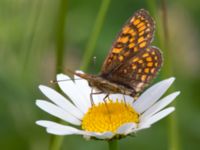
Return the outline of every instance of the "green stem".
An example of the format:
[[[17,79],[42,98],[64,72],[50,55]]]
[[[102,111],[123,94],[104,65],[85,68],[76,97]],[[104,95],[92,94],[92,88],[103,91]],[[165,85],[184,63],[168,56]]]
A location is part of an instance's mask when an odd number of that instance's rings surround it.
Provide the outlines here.
[[[157,36],[159,43],[158,43],[161,48],[164,52],[164,63],[163,70],[161,75],[163,78],[167,78],[175,73],[173,73],[173,68],[172,63],[173,61],[171,55],[172,57],[172,54],[170,46],[170,42],[168,26],[168,22],[167,9],[166,2],[167,1],[163,0],[161,2],[162,19],[161,21],[157,18],[156,18],[159,23],[157,25],[158,29],[156,32],[158,33]],[[167,149],[172,150],[179,150],[180,148],[179,144],[178,129],[178,123],[176,118],[176,114],[175,112],[169,117],[168,118],[168,126],[169,134],[168,132],[169,148]],[[154,0],[148,0],[149,7],[155,16],[157,14],[156,11],[157,10],[156,1]],[[176,86],[172,85],[171,90],[175,89],[175,87]],[[173,103],[173,106],[175,106],[175,103]]]
[[[52,135],[51,137],[51,141],[49,147],[50,150],[59,150],[61,147],[62,143],[64,139],[62,136],[60,136]]]
[[[174,73],[173,72],[172,62],[173,62],[171,53],[172,54],[170,46],[170,42],[168,26],[168,18],[167,5],[165,0],[162,0],[161,3],[162,14],[163,22],[163,28],[164,34],[163,41],[165,41],[165,43],[164,47],[166,50],[166,56],[168,61],[167,62],[165,68],[166,68],[165,72],[163,72],[164,75],[169,76]],[[176,117],[176,113],[174,113],[168,118],[169,132],[168,136],[170,147],[169,145],[169,150],[179,150],[180,148],[179,144],[178,129],[178,123]],[[173,85],[172,89],[175,89],[175,86]],[[175,106],[175,102],[174,101],[173,106]]]
[[[162,48],[163,44],[162,37],[163,33],[162,32],[162,27],[161,22],[158,16],[157,8],[156,4],[156,0],[147,0],[147,2],[150,12],[151,15],[152,13],[154,20],[155,18],[156,23],[156,27],[155,38],[157,42],[156,43],[157,46],[161,48]]]
[[[56,67],[56,74],[61,72],[63,67],[63,62],[64,50],[65,34],[64,34],[66,22],[67,3],[67,0],[60,0],[60,2],[58,10],[58,18],[56,26]],[[64,137],[60,136],[52,135],[49,147],[50,150],[59,150],[61,147],[62,143],[64,139]],[[58,120],[58,122],[61,122],[61,120]],[[58,90],[58,87],[57,88]]]
[[[169,130],[168,128],[169,132],[169,135],[168,133],[169,137],[169,142],[170,144],[168,149],[171,150],[179,150],[180,148],[179,140],[178,131],[178,125],[176,117],[176,113],[174,113],[168,118]]]
[[[101,6],[95,21],[90,37],[86,45],[86,47],[84,55],[82,61],[81,69],[84,70],[86,70],[87,69],[91,58],[95,47],[96,43],[97,40],[102,27],[103,23],[105,19],[105,16],[106,14],[111,0],[102,0]]]
[[[166,75],[173,74],[172,59],[171,55],[170,40],[169,36],[168,21],[168,17],[166,0],[162,0],[161,3],[162,12],[163,24],[164,36],[165,44],[165,48],[168,50],[166,54],[167,56],[168,61],[166,65],[166,69],[167,67],[168,72],[164,72]],[[179,150],[180,148],[178,133],[178,124],[177,119],[175,111],[168,119],[169,129],[169,141],[170,147],[169,145],[169,150]],[[173,106],[176,106],[176,104],[174,101]],[[174,84],[172,88],[173,90],[174,88]]]
[[[58,73],[62,71],[63,65],[64,48],[65,38],[65,30],[67,9],[67,0],[60,0],[60,5],[58,11],[58,20],[56,26],[56,58],[57,56],[56,61],[56,73]]]
[[[112,140],[108,141],[109,146],[109,150],[118,150],[118,140]]]

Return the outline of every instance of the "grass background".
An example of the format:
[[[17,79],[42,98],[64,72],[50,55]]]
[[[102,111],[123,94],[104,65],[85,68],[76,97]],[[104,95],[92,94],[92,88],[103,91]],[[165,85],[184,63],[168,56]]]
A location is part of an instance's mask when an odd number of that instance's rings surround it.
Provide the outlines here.
[[[54,87],[54,85],[48,84],[50,80],[55,79],[55,73],[61,71],[66,73],[65,68],[69,68],[73,70],[79,69],[82,64],[83,57],[93,27],[102,1],[100,0],[86,0],[82,1],[78,0],[70,0],[66,1],[58,0],[1,0],[0,3],[0,121],[0,149],[9,150],[47,150],[49,145],[50,137],[41,127],[35,125],[35,121],[39,119],[55,119],[36,107],[35,102],[36,98],[45,98],[38,89],[38,85],[42,84]],[[143,8],[149,10],[156,20],[158,25],[154,44],[160,47],[164,51],[163,55],[169,54],[164,63],[172,63],[171,68],[164,66],[158,78],[163,79],[162,74],[166,73],[165,77],[175,76],[176,80],[174,89],[182,92],[180,96],[176,99],[176,121],[178,125],[177,131],[181,150],[195,150],[199,149],[200,133],[200,96],[199,92],[200,78],[200,41],[200,1],[190,0],[169,0],[166,2],[168,17],[169,45],[169,49],[164,48],[159,40],[159,36],[162,36],[162,29],[159,29],[159,21],[163,19],[161,14],[162,10],[162,6],[161,1],[135,0],[112,0],[105,15],[99,35],[96,42],[94,52],[88,62],[88,73],[98,73],[102,64],[115,37],[126,20],[138,9]],[[158,149],[165,150],[169,149],[169,126],[168,119],[164,119],[149,129],[138,133],[136,138],[130,137],[123,139],[119,142],[120,149],[144,149],[153,150]],[[63,142],[62,149],[94,149],[98,150],[103,149],[107,149],[107,143],[99,141],[85,141],[81,136],[66,136]],[[92,56],[97,57],[94,65]],[[161,38],[162,43],[166,43],[165,39]],[[153,10],[151,6],[156,6]]]

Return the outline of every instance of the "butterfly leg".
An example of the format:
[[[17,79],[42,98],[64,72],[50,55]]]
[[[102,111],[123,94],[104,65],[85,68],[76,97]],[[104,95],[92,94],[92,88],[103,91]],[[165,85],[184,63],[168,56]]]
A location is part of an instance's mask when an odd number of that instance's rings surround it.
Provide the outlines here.
[[[91,104],[92,107],[94,105],[93,94],[93,88],[91,88],[90,98]]]
[[[111,99],[109,97],[109,93],[107,93],[105,97],[103,99],[104,102],[107,110],[108,112],[108,114],[110,114],[111,113],[108,107],[107,103],[106,98]],[[109,119],[111,122],[111,116],[109,115]]]
[[[93,93],[93,89],[92,88],[90,95],[91,103],[92,107],[94,104],[93,97],[91,96],[98,94],[102,94],[105,92],[101,91],[99,92]],[[104,102],[107,110],[108,112],[108,114],[110,114],[110,112],[106,101],[106,98],[109,98],[109,93],[107,93],[105,97],[103,99]],[[111,118],[110,115],[109,115],[109,119],[111,122]]]
[[[127,106],[127,102],[125,96],[125,91],[123,91],[123,98],[126,108]]]
[[[106,104],[106,98],[110,99],[109,98],[109,93],[107,93],[105,97],[104,96],[103,100]]]
[[[139,93],[138,93],[134,90],[133,90],[131,95],[129,96],[133,97],[134,101],[136,101],[138,99]]]
[[[123,99],[126,106],[126,99],[124,94],[123,93]]]
[[[94,104],[93,95],[102,94],[103,92],[102,91],[96,92],[94,94],[93,89],[92,87],[90,95],[91,104],[93,107]]]

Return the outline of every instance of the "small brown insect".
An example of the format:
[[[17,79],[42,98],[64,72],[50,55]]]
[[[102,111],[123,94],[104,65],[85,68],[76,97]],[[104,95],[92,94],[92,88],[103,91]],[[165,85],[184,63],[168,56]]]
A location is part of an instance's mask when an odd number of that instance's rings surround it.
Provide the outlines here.
[[[160,68],[162,63],[162,58],[161,53],[158,48],[154,47],[150,45],[152,41],[155,27],[154,21],[146,10],[142,9],[136,12],[127,22],[123,27],[112,46],[112,47],[106,59],[103,64],[101,71],[99,75],[95,75],[79,73],[73,73],[78,76],[87,80],[90,86],[96,88],[102,93],[108,93],[106,94],[115,93],[119,93],[134,96],[143,91],[143,90],[156,75]]]

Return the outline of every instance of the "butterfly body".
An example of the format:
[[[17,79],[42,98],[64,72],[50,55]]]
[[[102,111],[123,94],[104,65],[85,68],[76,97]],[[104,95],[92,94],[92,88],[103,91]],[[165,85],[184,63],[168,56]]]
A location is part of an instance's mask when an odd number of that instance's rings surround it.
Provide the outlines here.
[[[144,89],[156,75],[160,69],[162,64],[162,55],[160,51],[157,47],[151,46],[151,43],[153,39],[155,27],[155,23],[147,11],[143,9],[139,9],[141,10],[136,11],[132,17],[127,21],[118,35],[111,48],[109,53],[102,66],[101,70],[100,75],[93,75],[82,73],[74,73],[78,76],[82,77],[88,81],[90,86],[95,88],[102,92],[109,94],[112,93],[119,93],[128,95],[135,96],[144,90]]]
[[[124,85],[112,82],[108,80],[101,76],[82,73],[76,73],[78,72],[74,73],[76,75],[87,80],[88,81],[90,86],[96,89],[96,91],[99,91],[105,93],[110,93],[108,94],[115,93],[122,93],[127,95],[131,95],[131,96],[135,95],[136,91],[134,89],[127,87]]]

